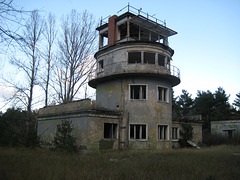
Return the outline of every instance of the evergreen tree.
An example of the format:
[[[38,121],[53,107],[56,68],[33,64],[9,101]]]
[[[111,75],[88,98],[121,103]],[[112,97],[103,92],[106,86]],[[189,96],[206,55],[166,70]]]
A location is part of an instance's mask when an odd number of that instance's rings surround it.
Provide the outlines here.
[[[237,106],[240,110],[240,91],[237,95],[236,93],[236,99],[234,101],[233,105]]]
[[[220,86],[214,94],[214,110],[212,114],[212,119],[210,120],[225,120],[229,119],[231,115],[230,112],[229,95],[226,95],[226,94],[225,90],[221,87]]]
[[[180,137],[179,141],[180,147],[189,147],[192,145],[189,145],[187,141],[190,140],[190,142],[193,138],[193,126],[192,128],[191,124],[182,124],[183,130],[180,130],[181,139]]]
[[[212,113],[214,109],[214,104],[215,100],[214,99],[214,95],[208,90],[207,92],[201,91],[203,92],[199,91],[197,93],[197,97],[195,99],[194,104],[194,108],[195,114],[199,114],[202,115],[203,125],[203,129],[207,129],[210,130],[210,121]]]
[[[192,114],[192,110],[194,101],[193,100],[191,97],[192,95],[187,92],[186,90],[182,90],[182,94],[180,96],[178,101],[177,102],[178,108],[179,106],[181,116],[193,115]]]
[[[78,149],[76,143],[76,138],[72,135],[73,127],[71,126],[72,122],[72,121],[63,120],[60,125],[59,123],[57,126],[57,131],[55,136],[54,139],[53,143],[56,149],[57,149],[69,152],[76,152]]]

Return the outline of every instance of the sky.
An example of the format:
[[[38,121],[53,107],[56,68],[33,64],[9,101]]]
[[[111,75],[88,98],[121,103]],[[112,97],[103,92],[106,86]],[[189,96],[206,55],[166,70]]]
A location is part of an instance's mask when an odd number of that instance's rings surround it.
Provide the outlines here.
[[[218,87],[222,87],[230,97],[230,103],[232,103],[236,97],[236,94],[240,92],[240,58],[239,54],[240,50],[240,0],[150,0],[120,0],[116,1],[110,0],[46,0],[14,0],[15,5],[21,7],[25,10],[39,9],[43,15],[47,16],[49,12],[53,13],[59,21],[63,15],[69,14],[73,8],[80,12],[86,10],[94,15],[97,21],[107,16],[117,14],[118,11],[129,4],[134,7],[148,13],[161,20],[166,20],[167,27],[179,33],[169,38],[169,45],[174,51],[172,64],[181,70],[181,82],[178,86],[174,87],[175,96],[181,95],[182,89],[187,90],[192,96],[192,98],[196,97],[197,91],[208,91],[215,92]]]

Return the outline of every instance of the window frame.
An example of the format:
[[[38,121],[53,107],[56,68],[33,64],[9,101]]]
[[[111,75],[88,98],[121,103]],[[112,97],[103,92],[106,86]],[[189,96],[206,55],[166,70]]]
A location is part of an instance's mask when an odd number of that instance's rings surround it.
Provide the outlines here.
[[[143,62],[143,54],[142,56],[143,52],[141,51],[128,51],[127,54],[127,60],[128,64],[142,64]],[[129,59],[129,53],[140,53],[140,59],[134,62],[130,62]],[[141,62],[138,62],[139,61]]]
[[[148,100],[148,84],[129,84],[129,100],[139,100],[144,101]],[[142,98],[136,99],[132,99],[131,96],[132,89],[131,91],[131,86],[146,86],[146,99],[140,99]]]
[[[129,126],[129,140],[132,141],[148,141],[148,124],[142,123],[130,123]],[[140,136],[138,140],[136,137],[136,128],[137,126],[141,126],[140,127],[139,136]],[[144,126],[146,127],[145,131],[146,135],[145,133],[146,138],[144,139],[142,138],[142,134],[141,135],[140,133],[142,133],[142,128]],[[134,138],[131,138],[131,126],[135,127],[134,128],[134,133],[133,131],[134,135]]]
[[[118,139],[118,123],[111,123],[105,122],[107,123],[103,123],[103,138],[105,139],[109,139],[113,140]],[[111,125],[110,131],[111,129],[111,137],[105,137],[105,124],[107,124]],[[115,127],[114,129],[114,124],[115,125],[117,126]],[[115,132],[114,134],[114,130],[115,129]]]
[[[178,141],[179,139],[179,134],[180,136],[179,131],[179,127],[173,126],[172,126],[172,135],[171,133],[172,137],[172,141]],[[174,129],[176,129],[176,131],[173,130]],[[175,132],[177,133],[175,134],[174,132]],[[175,136],[176,135],[176,139]]]
[[[100,73],[104,71],[104,59],[102,59],[98,61],[98,72]]]
[[[158,124],[157,127],[157,135],[158,141],[169,141],[170,139],[169,129],[170,129],[168,124]],[[166,132],[164,129],[165,133],[164,133],[166,137],[167,138],[160,138],[160,126],[167,127],[167,128]]]
[[[157,98],[158,102],[162,102],[169,103],[170,101],[170,95],[169,88],[165,86],[159,85],[157,85]],[[159,92],[159,88],[165,89],[166,90],[166,94],[165,92],[164,95],[163,100],[160,100]]]

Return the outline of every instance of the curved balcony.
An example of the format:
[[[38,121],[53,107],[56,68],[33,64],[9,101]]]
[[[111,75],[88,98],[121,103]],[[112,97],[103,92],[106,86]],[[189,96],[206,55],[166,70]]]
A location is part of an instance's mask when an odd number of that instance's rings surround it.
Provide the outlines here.
[[[180,83],[180,70],[176,67],[172,65],[167,64],[164,66],[162,66],[154,64],[144,64],[140,63],[130,64],[126,61],[121,61],[123,62],[119,62],[105,65],[102,69],[98,69],[90,75],[89,80],[89,84],[90,86],[95,88],[98,82],[101,81],[114,78],[121,76],[139,75],[142,76],[142,75],[147,76],[154,76],[158,78],[164,78],[170,81],[173,87]]]

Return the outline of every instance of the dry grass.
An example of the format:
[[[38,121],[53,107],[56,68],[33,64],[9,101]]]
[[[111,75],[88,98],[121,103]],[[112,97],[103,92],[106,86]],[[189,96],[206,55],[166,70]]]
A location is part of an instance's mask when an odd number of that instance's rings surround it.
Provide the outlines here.
[[[200,150],[190,149],[182,149],[155,151],[123,151],[97,152],[85,154],[65,154],[42,149],[37,149],[33,150],[27,149],[0,148],[0,179],[52,179],[127,179],[202,179],[240,179],[240,151],[240,146],[215,146],[217,147],[205,148]]]

